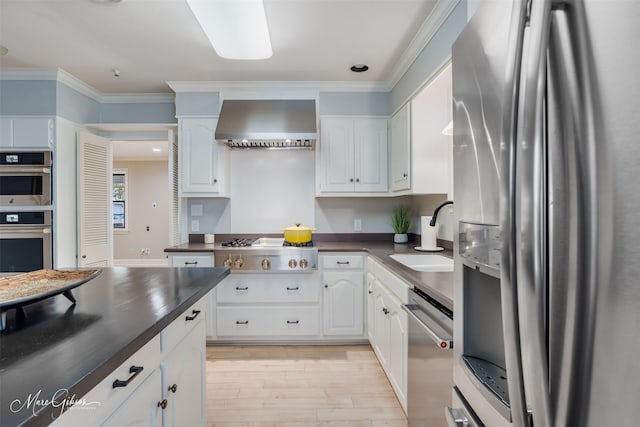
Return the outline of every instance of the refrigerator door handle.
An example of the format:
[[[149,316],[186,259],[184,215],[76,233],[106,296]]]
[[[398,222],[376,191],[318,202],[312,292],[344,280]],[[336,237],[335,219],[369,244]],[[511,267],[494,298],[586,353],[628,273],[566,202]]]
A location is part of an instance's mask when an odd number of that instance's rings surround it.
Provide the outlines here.
[[[546,183],[545,122],[544,118],[547,56],[550,26],[551,1],[536,1],[531,3],[529,27],[524,37],[516,141],[515,170],[515,255],[519,329],[520,336],[527,338],[520,341],[522,370],[527,409],[532,412],[534,425],[552,426],[548,387],[547,328],[546,319],[547,301],[546,278]]]

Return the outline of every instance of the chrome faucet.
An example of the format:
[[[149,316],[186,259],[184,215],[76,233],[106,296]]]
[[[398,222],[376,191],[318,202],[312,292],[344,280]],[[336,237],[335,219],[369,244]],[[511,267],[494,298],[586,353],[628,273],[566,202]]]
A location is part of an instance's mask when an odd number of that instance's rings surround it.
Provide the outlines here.
[[[447,205],[452,204],[454,202],[449,200],[444,202],[437,207],[434,212],[431,220],[429,224],[430,226],[435,227],[436,225],[437,216],[441,208]]]

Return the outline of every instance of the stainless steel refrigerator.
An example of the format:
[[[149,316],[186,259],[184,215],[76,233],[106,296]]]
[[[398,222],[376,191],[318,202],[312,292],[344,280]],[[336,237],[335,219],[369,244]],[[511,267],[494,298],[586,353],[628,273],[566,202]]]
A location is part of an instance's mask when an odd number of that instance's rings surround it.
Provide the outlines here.
[[[485,0],[453,46],[454,180],[456,233],[455,244],[454,403],[446,412],[450,425],[565,427],[640,426],[640,0],[514,1]]]

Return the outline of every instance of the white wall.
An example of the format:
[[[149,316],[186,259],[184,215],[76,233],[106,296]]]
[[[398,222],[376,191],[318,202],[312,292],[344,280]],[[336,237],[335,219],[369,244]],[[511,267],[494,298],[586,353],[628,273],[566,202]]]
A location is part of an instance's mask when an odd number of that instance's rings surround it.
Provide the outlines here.
[[[128,175],[128,231],[120,231],[114,232],[114,260],[123,259],[165,259],[164,249],[170,246],[169,235],[169,214],[170,210],[168,188],[168,164],[166,160],[160,161],[122,161],[114,160],[113,167],[120,169],[127,169]],[[151,252],[148,256],[141,253],[141,248],[150,248]],[[146,231],[146,226],[150,226],[150,231]],[[157,204],[155,209],[153,203]]]

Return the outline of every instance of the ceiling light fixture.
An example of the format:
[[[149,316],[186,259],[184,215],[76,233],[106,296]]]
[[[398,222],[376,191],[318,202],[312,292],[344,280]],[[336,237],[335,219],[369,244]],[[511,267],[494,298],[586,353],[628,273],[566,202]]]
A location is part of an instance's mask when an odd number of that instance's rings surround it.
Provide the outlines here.
[[[162,151],[160,148],[152,148],[152,151],[158,153]]]
[[[352,66],[351,65],[350,70],[353,72],[359,73],[367,71],[369,68],[367,65],[363,64],[357,64]]]
[[[266,59],[272,57],[272,49],[264,9],[263,0],[188,0],[186,1],[216,52],[221,58],[247,60]]]

